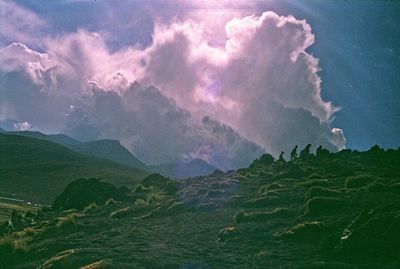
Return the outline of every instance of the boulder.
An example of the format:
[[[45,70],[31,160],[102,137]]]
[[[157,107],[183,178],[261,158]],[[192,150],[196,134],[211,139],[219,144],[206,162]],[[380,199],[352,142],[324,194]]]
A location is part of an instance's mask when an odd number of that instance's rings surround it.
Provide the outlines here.
[[[92,203],[95,203],[99,205],[103,205],[108,199],[112,198],[117,201],[128,201],[129,199],[128,195],[129,191],[125,188],[119,188],[109,183],[103,182],[98,179],[90,178],[92,179],[79,179],[69,184],[65,189],[56,199],[53,203],[52,208],[56,210],[61,210],[76,209],[80,210],[84,208]]]

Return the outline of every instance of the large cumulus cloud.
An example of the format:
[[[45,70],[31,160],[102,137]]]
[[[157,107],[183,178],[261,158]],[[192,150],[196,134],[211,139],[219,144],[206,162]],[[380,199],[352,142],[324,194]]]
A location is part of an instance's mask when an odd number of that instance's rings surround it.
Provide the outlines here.
[[[318,74],[318,59],[305,51],[315,41],[309,24],[293,17],[281,17],[271,11],[259,15],[232,19],[224,23],[225,29],[216,31],[212,39],[208,27],[197,18],[169,23],[159,22],[155,27],[151,44],[145,48],[134,45],[111,52],[104,37],[100,34],[84,30],[43,39],[44,48],[42,52],[35,51],[22,43],[14,43],[0,51],[0,73],[1,79],[0,96],[1,120],[9,119],[28,124],[30,128],[55,132],[64,132],[81,139],[112,138],[118,139],[140,158],[149,163],[161,163],[182,159],[201,158],[224,169],[228,169],[246,165],[260,154],[264,149],[275,154],[282,150],[288,150],[295,144],[302,146],[308,143],[323,145],[333,151],[345,147],[343,132],[339,129],[330,127],[330,123],[337,108],[321,99],[321,80]]]

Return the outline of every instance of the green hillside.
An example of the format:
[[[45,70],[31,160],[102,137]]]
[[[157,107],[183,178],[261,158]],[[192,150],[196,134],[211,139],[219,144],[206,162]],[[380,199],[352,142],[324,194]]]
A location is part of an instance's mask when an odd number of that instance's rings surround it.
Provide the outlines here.
[[[22,136],[36,138],[45,140],[59,144],[68,148],[69,149],[84,155],[90,155],[88,156],[109,160],[119,164],[141,169],[143,170],[147,166],[134,156],[116,140],[104,139],[85,142],[82,142],[63,134],[51,134],[47,135],[39,132],[31,131],[20,131],[8,132],[2,131],[5,133]]]
[[[82,179],[72,182],[54,202],[51,209],[41,210],[35,215],[23,214],[15,218],[15,230],[0,237],[0,268],[9,268],[200,268],[305,268],[334,269],[385,268],[389,269],[400,268],[400,150],[383,150],[375,146],[368,153],[348,150],[333,154],[321,149],[316,156],[303,151],[300,158],[292,162],[276,161],[269,155],[264,155],[247,168],[226,173],[216,172],[208,176],[175,181],[156,174],[147,177],[131,191],[123,189],[92,179]]]
[[[77,153],[61,145],[45,140],[8,134],[0,133],[0,196],[10,197],[14,197],[36,203],[50,204],[65,187],[69,183],[74,180],[81,177],[94,177],[103,178],[114,184],[130,187],[143,178],[147,173],[141,170],[117,164],[108,160],[95,158]]]

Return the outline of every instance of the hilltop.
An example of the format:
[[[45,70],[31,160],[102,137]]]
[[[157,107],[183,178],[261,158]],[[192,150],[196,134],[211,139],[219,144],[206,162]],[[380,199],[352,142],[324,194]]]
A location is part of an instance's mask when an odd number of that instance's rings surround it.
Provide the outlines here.
[[[62,145],[43,139],[5,133],[0,133],[0,183],[1,185],[0,196],[12,197],[21,199],[36,203],[50,204],[69,183],[78,178],[83,177],[98,177],[103,178],[114,184],[129,187],[131,187],[145,177],[148,173],[139,169],[122,165],[109,160],[81,154]]]
[[[306,153],[294,162],[276,161],[269,155],[264,155],[247,168],[226,173],[216,172],[208,176],[177,181],[155,174],[147,177],[131,190],[118,189],[95,180],[79,180],[61,194],[51,208],[41,210],[35,215],[21,216],[13,234],[4,236],[0,243],[0,251],[4,267],[21,268],[233,268],[398,268],[400,264],[399,252],[400,222],[400,150],[385,150],[375,147],[366,152],[346,150],[333,154],[326,151],[319,151],[317,156]],[[77,193],[89,193],[95,189],[101,193],[101,200],[79,199]],[[63,202],[75,200],[69,207]]]
[[[0,133],[34,138],[49,141],[63,146],[77,153],[91,157],[108,160],[118,164],[146,171],[150,173],[153,172],[159,173],[165,176],[176,178],[183,178],[200,176],[209,174],[218,169],[203,160],[197,159],[184,162],[185,161],[180,161],[166,164],[150,165],[145,164],[137,158],[117,140],[105,139],[82,142],[64,134],[46,134],[35,131],[6,131],[0,128]]]
[[[134,156],[124,147],[117,140],[105,139],[83,142],[82,142],[63,134],[51,134],[47,135],[40,132],[30,131],[15,131],[6,133],[16,135],[22,136],[36,138],[53,142],[61,145],[66,147],[71,150],[75,151],[81,154],[103,159],[106,159],[126,166],[130,166],[136,168],[143,169],[146,165]]]

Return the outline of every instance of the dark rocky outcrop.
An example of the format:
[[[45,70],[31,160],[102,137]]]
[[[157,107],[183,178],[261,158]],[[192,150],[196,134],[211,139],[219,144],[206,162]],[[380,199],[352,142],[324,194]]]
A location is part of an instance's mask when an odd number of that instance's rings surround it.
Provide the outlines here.
[[[336,249],[336,254],[339,259],[343,259],[352,262],[383,262],[400,261],[400,257],[399,253],[400,249],[400,206],[397,204],[391,204],[382,207],[370,210],[366,210],[353,222],[346,227],[343,232],[340,243]]]
[[[109,183],[103,182],[98,179],[90,178],[92,179],[79,179],[69,184],[61,194],[57,197],[52,206],[52,208],[57,210],[78,209],[82,209],[92,203],[100,204],[104,204],[107,200],[111,198],[117,201],[126,201],[130,199],[128,195],[129,191],[125,188],[119,188]]]

